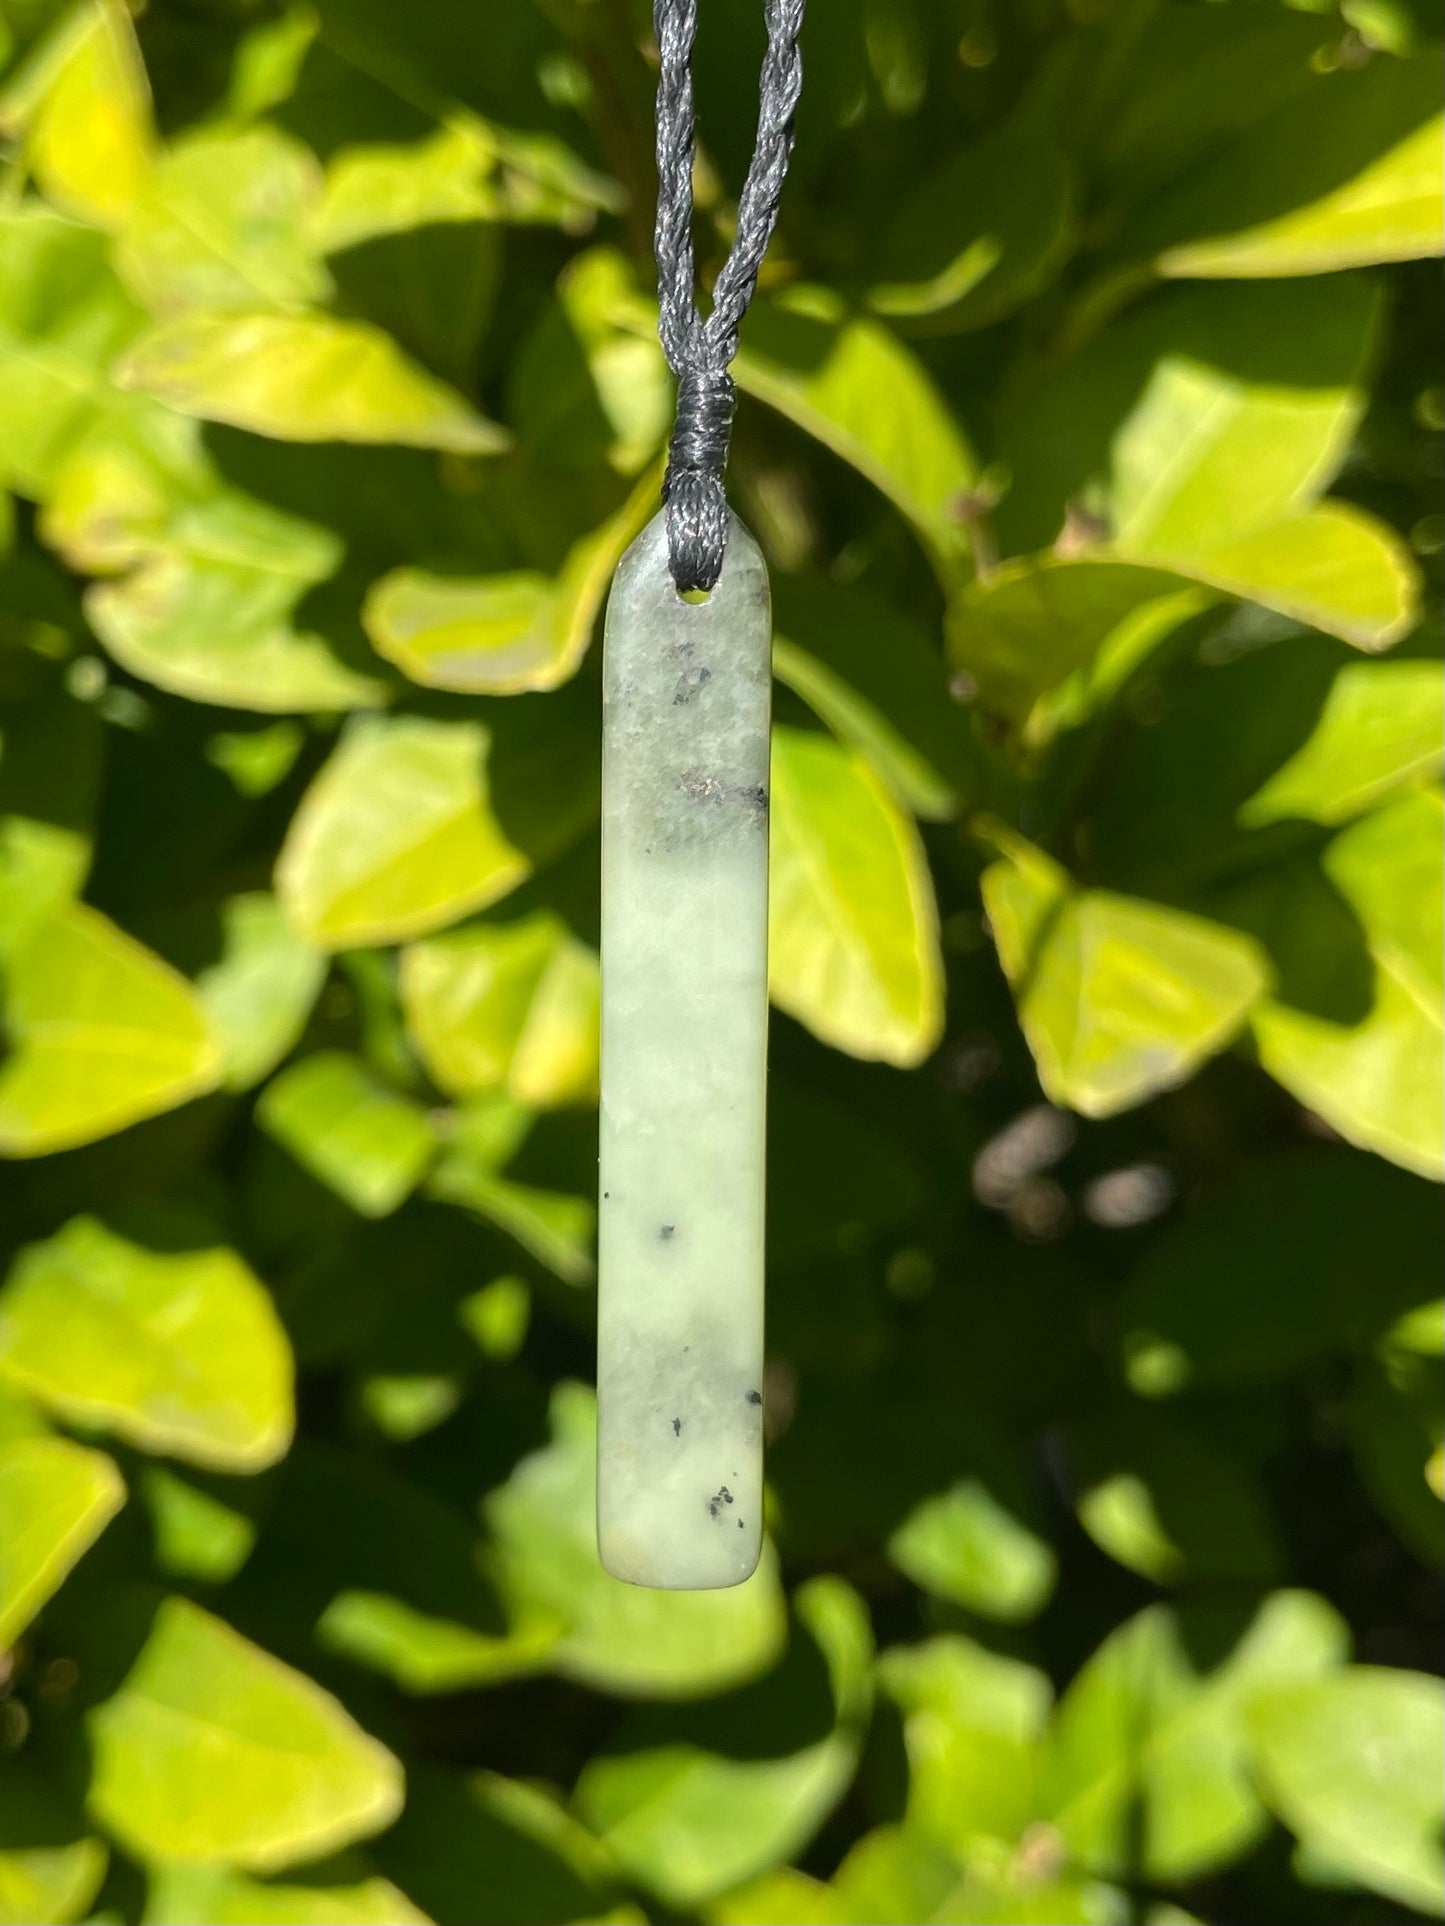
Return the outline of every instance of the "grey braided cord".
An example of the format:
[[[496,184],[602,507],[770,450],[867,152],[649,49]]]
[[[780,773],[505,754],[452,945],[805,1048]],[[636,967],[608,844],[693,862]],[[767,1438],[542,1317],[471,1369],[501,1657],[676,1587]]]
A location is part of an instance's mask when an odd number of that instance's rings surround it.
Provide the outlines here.
[[[658,197],[655,236],[660,301],[659,334],[667,360],[677,379],[677,409],[663,491],[671,573],[678,591],[713,589],[719,577],[726,545],[728,512],[723,482],[736,392],[728,368],[737,350],[739,330],[773,232],[793,141],[793,120],[801,89],[802,65],[798,43],[806,0],[765,0],[768,45],[761,72],[758,127],[753,155],[739,202],[736,238],[714,286],[711,310],[704,320],[695,301],[692,230],[695,121],[690,63],[696,29],[698,0],[654,0],[654,20],[660,58],[657,100]]]

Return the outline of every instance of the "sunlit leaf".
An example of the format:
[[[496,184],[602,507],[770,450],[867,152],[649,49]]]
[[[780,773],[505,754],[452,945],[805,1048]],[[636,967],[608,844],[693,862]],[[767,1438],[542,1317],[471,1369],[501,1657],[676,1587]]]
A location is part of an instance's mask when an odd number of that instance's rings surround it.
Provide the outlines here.
[[[221,909],[223,954],[197,977],[197,987],[222,1042],[225,1056],[224,1084],[230,1090],[244,1090],[261,1081],[292,1048],[305,1025],[325,975],[325,960],[295,932],[273,897],[262,891],[230,898]]]
[[[312,588],[333,574],[340,560],[339,544],[329,532],[236,494],[224,493],[180,514],[145,549],[139,567],[118,582],[99,584],[87,596],[87,613],[99,639],[117,662],[145,680],[196,701],[268,712],[332,710],[378,703],[385,684],[348,663],[328,638],[293,627],[295,605]]]
[[[140,1448],[221,1469],[250,1472],[276,1460],[289,1446],[293,1425],[292,1368],[289,1346],[264,1287],[235,1252],[182,1225],[158,1224],[154,1243],[132,1242],[93,1217],[79,1217],[46,1241],[22,1249],[0,1293],[0,1371],[64,1419],[109,1430]]]
[[[774,1862],[793,1856],[815,1831],[852,1776],[870,1701],[871,1629],[861,1600],[840,1580],[821,1577],[800,1588],[794,1604],[807,1644],[796,1649],[792,1663],[737,1700],[695,1713],[643,1716],[619,1738],[633,1744],[589,1763],[576,1789],[579,1809],[629,1874],[674,1906],[690,1907]],[[831,1691],[831,1725],[791,1709],[802,1697],[802,1672],[820,1670],[820,1653]],[[769,1744],[769,1727],[778,1723],[784,1730]]]
[[[125,1487],[111,1459],[63,1439],[41,1437],[0,1444],[0,1648],[7,1650],[125,1501]],[[0,1297],[0,1346],[4,1345],[4,1299]],[[4,1872],[0,1869],[0,1914],[3,1918]],[[0,1827],[0,1849],[5,1841]]]
[[[335,1051],[311,1055],[286,1069],[267,1086],[258,1106],[258,1122],[305,1167],[366,1217],[381,1217],[397,1209],[418,1183],[434,1153],[437,1142],[431,1122],[419,1106],[387,1088],[357,1059]]]
[[[85,0],[34,56],[30,67],[7,92],[2,108],[4,123],[24,129],[28,162],[47,194],[66,210],[103,227],[117,226],[130,215],[148,183],[154,144],[149,91],[130,15],[122,0]]]
[[[556,576],[550,578],[534,571],[518,571],[477,578],[440,576],[416,569],[396,570],[373,585],[364,607],[363,622],[375,648],[413,681],[429,686],[491,695],[552,688],[574,673],[590,641],[598,613],[618,560],[652,508],[656,484],[650,476],[615,516],[573,545]]]
[[[519,1607],[560,1617],[568,1629],[552,1657],[556,1670],[591,1686],[631,1697],[688,1698],[719,1692],[765,1672],[778,1655],[785,1637],[785,1608],[775,1560],[767,1553],[756,1574],[742,1585],[721,1591],[661,1592],[627,1585],[606,1575],[597,1560],[595,1540],[595,1399],[580,1385],[562,1385],[552,1405],[553,1442],[522,1462],[486,1505],[501,1550],[506,1590]]]
[[[480,123],[461,120],[414,145],[371,145],[344,147],[328,161],[323,195],[311,223],[311,239],[324,252],[336,252],[375,237],[442,222],[475,222],[494,214],[497,199],[489,184],[496,150]]]
[[[172,1865],[159,1867],[149,1879],[144,1926],[193,1926],[201,1919],[213,1926],[427,1926],[427,1918],[399,1890],[384,1879],[373,1877],[346,1883],[327,1880],[308,1885],[290,1881],[261,1882],[221,1868]]]
[[[1149,220],[1140,238],[1159,250],[1159,269],[1168,275],[1215,277],[1314,274],[1371,262],[1406,260],[1437,254],[1445,247],[1445,212],[1441,184],[1441,121],[1434,58],[1424,51],[1410,59],[1381,58],[1325,76],[1243,132],[1210,166],[1189,177]]]
[[[1053,1100],[1091,1116],[1109,1116],[1178,1083],[1232,1040],[1270,985],[1269,966],[1259,946],[1239,932],[1175,909],[1098,890],[1078,890],[1064,871],[1041,852],[1010,838],[1007,856],[984,872],[982,891],[1002,966],[1008,976],[1044,1089]]]
[[[932,887],[915,828],[866,761],[826,737],[779,727],[773,737],[769,989],[774,1001],[827,1042],[854,1055],[910,1066],[926,1057],[938,1041],[942,1024],[942,976]]]
[[[1238,1856],[1261,1835],[1267,1822],[1250,1774],[1243,1719],[1255,1694],[1275,1684],[1327,1674],[1343,1657],[1344,1626],[1329,1606],[1309,1593],[1272,1594],[1217,1669],[1202,1677],[1180,1622],[1166,1607],[1149,1607],[1111,1635],[1074,1679],[1058,1708],[1043,1785],[1045,1809],[1078,1864],[1109,1877],[1139,1869],[1162,1883],[1183,1882]]]
[[[492,734],[483,723],[400,719],[360,723],[351,728],[303,800],[286,837],[276,872],[277,893],[295,925],[309,939],[327,948],[398,940],[436,929],[505,895],[528,875],[532,864],[507,838],[489,805],[488,765]]]
[[[222,1052],[202,1003],[185,980],[92,909],[76,904],[44,920],[25,939],[10,960],[7,1011],[12,1053],[0,1069],[0,1151],[11,1156],[33,1156],[91,1141],[214,1089],[222,1073]]]
[[[1445,1689],[1438,1678],[1411,1671],[1362,1666],[1321,1678],[1285,1683],[1256,1697],[1249,1710],[1247,1727],[1265,1797],[1301,1840],[1346,1878],[1431,1915],[1445,1910],[1445,1867],[1439,1835],[1445,1806],[1439,1763],[1445,1744]]]
[[[88,1716],[93,1759],[88,1805],[107,1830],[141,1858],[165,1861],[216,1862],[264,1872],[322,1854],[387,1826],[403,1804],[403,1774],[395,1757],[358,1727],[330,1694],[188,1601],[172,1597],[161,1603],[145,1646],[119,1688]]]
[[[505,433],[476,413],[462,397],[411,362],[385,333],[370,324],[315,315],[250,314],[198,316],[165,324],[133,345],[115,371],[122,386],[146,392],[184,413],[292,441],[389,443],[486,455],[505,445]]]
[[[437,1086],[455,1095],[503,1087],[521,1102],[541,1106],[586,1100],[596,1092],[600,989],[596,954],[575,940],[555,917],[542,913],[512,924],[481,924],[407,948],[402,957],[400,985],[409,1031]]]
[[[1048,1544],[996,1499],[978,1479],[968,1479],[917,1504],[888,1540],[889,1560],[924,1589],[994,1619],[1012,1623],[1033,1617],[1046,1603],[1056,1578],[1057,1563]]]
[[[735,370],[739,386],[784,414],[875,483],[916,527],[934,554],[954,556],[964,547],[963,526],[956,514],[957,500],[976,480],[975,460],[963,433],[919,361],[883,324],[863,318],[848,319],[836,297],[822,291],[800,289],[752,312]]]
[[[1254,1044],[1266,1069],[1343,1136],[1426,1175],[1439,1176],[1445,1168],[1441,1113],[1441,881],[1438,859],[1443,809],[1438,791],[1419,789],[1340,830],[1316,865],[1302,859],[1224,898],[1224,911],[1258,933],[1276,961],[1279,993],[1261,1005],[1252,1018]]]
[[[177,143],[158,163],[118,242],[114,258],[120,278],[134,298],[154,314],[166,316],[201,310],[301,307],[328,297],[331,282],[309,246],[307,223],[321,192],[320,169],[308,151],[276,128],[260,126],[240,131],[198,132]]]
[[[109,1854],[101,1841],[89,1834],[83,1817],[63,1787],[42,1771],[32,1746],[21,1754],[10,1753],[0,1764],[0,1921],[6,1926],[64,1926],[86,1917],[105,1874]]]

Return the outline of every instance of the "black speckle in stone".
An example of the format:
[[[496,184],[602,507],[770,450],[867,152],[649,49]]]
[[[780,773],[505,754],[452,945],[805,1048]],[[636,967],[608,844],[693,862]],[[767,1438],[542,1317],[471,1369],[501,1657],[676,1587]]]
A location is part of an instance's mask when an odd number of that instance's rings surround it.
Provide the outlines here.
[[[719,1517],[719,1504],[716,1498],[709,1500],[707,1506],[710,1515],[714,1518]]]
[[[663,1224],[659,1230],[659,1236],[662,1241],[666,1242],[671,1241],[675,1234],[676,1228],[676,1224]]]
[[[603,1190],[602,1195],[603,1199],[606,1200],[610,1199],[610,1192]]]
[[[745,1522],[739,1517],[737,1521],[738,1529],[745,1529]]]
[[[769,805],[768,789],[763,785],[742,787],[736,792],[741,800],[761,813],[767,813]]]
[[[749,1391],[746,1395],[746,1402],[752,1405],[759,1405],[763,1402],[761,1393],[755,1389]]]
[[[682,1428],[682,1419],[679,1417],[674,1417],[671,1421],[672,1428],[675,1436],[679,1436]]]
[[[734,1502],[733,1496],[727,1486],[721,1487],[718,1495],[724,1502],[730,1505]]]

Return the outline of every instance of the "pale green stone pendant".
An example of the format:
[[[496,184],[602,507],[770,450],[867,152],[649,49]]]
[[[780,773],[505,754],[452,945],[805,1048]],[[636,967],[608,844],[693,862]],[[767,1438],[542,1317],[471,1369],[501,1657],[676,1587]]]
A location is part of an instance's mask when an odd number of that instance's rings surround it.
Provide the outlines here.
[[[771,624],[766,566],[755,542],[734,516],[719,584],[703,602],[683,601],[671,580],[663,514],[627,550],[612,585],[605,623],[602,908],[602,1088],[600,1128],[598,1546],[607,1571],[634,1584],[677,1589],[725,1587],[747,1579],[760,1556],[762,1516],[762,1414],[768,814]]]

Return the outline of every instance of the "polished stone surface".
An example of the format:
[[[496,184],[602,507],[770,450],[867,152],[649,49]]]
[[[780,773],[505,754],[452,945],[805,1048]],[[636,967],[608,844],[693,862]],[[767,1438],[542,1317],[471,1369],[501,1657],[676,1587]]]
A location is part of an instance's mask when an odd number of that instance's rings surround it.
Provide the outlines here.
[[[701,603],[679,598],[668,573],[664,519],[659,514],[623,557],[609,596],[604,657],[602,1080],[600,1141],[598,1543],[606,1570],[632,1583],[681,1589],[735,1585],[754,1570],[761,1544],[767,892],[771,610],[765,564],[753,539],[734,517],[720,583]]]

